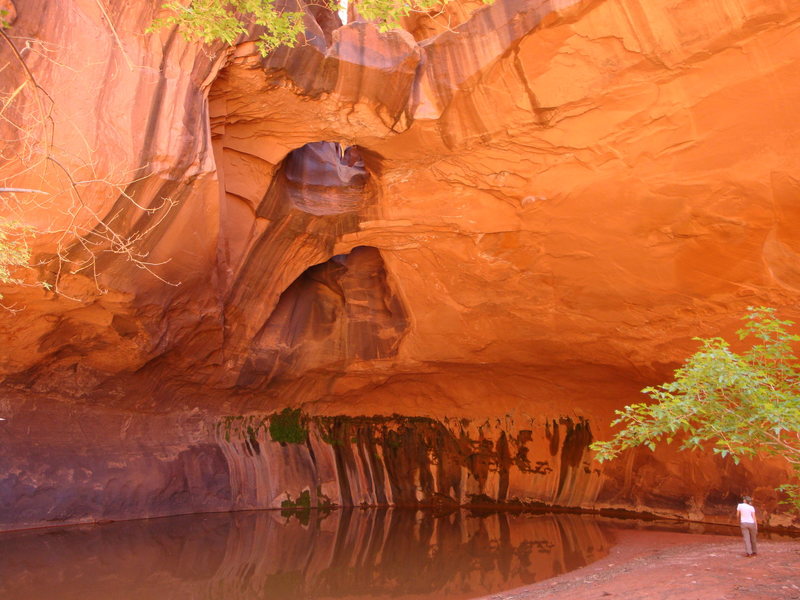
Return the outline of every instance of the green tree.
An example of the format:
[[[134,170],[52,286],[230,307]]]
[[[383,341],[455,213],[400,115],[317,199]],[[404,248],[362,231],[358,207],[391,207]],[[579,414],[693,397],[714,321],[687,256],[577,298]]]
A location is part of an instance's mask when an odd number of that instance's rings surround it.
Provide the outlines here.
[[[294,47],[304,30],[303,18],[304,12],[283,11],[275,7],[275,0],[193,0],[187,6],[185,0],[173,0],[161,6],[173,14],[157,20],[148,29],[148,33],[166,26],[178,26],[183,36],[188,40],[209,43],[220,40],[231,45],[252,26],[262,26],[265,30],[257,40],[258,51],[263,55],[280,46]],[[360,0],[357,6],[358,11],[364,18],[377,23],[382,32],[398,27],[402,18],[414,12],[429,13],[441,7],[451,0]],[[320,3],[335,11],[341,8],[336,0],[312,0],[309,4]],[[488,4],[493,0],[482,0]]]
[[[644,445],[653,450],[659,444],[680,440],[680,449],[704,449],[709,446],[722,457],[730,456],[737,464],[741,458],[767,454],[784,458],[793,468],[795,481],[779,487],[789,495],[789,503],[800,511],[800,408],[800,364],[793,352],[793,344],[800,340],[800,336],[787,332],[794,322],[778,319],[773,308],[749,307],[744,327],[737,332],[739,339],[751,341],[750,347],[742,354],[735,353],[723,338],[697,339],[702,347],[676,371],[674,381],[641,390],[654,402],[631,404],[616,412],[618,418],[611,424],[623,426],[610,440],[594,442],[591,446],[600,462],[616,458],[622,450]]]
[[[155,20],[147,31],[151,32],[166,26],[178,26],[186,40],[209,42],[222,41],[231,45],[252,26],[263,26],[265,30],[258,40],[257,45],[262,55],[266,55],[271,50],[282,45],[294,46],[299,35],[303,30],[303,12],[279,11],[274,5],[274,0],[194,0],[188,4],[179,0],[173,0],[161,6],[174,14]]]

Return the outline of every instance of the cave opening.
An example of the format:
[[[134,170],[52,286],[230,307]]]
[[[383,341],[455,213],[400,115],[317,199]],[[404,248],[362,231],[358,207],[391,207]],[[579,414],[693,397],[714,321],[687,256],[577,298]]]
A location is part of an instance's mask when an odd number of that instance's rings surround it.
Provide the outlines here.
[[[363,208],[370,195],[371,174],[366,165],[362,151],[357,145],[346,146],[339,142],[325,141],[308,143],[288,153],[282,164],[281,171],[290,200],[294,207],[303,212],[318,216],[333,215],[356,212]]]
[[[89,156],[71,187],[57,169],[42,171],[42,194],[67,199],[86,185],[86,207],[133,232],[154,265],[170,260],[167,280],[145,282],[135,275],[127,251],[103,253],[101,280],[75,272],[64,299],[27,284],[18,292],[26,310],[5,320],[0,428],[5,458],[0,474],[0,525],[7,528],[209,511],[280,507],[283,497],[329,493],[338,483],[331,456],[347,451],[347,485],[366,482],[374,489],[345,497],[356,503],[389,498],[375,467],[388,456],[402,501],[461,503],[474,498],[595,508],[651,509],[685,518],[723,520],[736,492],[755,487],[767,518],[789,524],[772,489],[790,473],[768,462],[732,466],[718,460],[644,451],[616,464],[597,466],[586,448],[593,435],[607,436],[612,412],[677,365],[692,338],[734,329],[739,305],[774,301],[796,315],[795,178],[794,145],[792,43],[780,43],[796,17],[765,2],[765,10],[730,19],[687,9],[684,17],[654,8],[623,18],[637,2],[576,3],[457,3],[403,20],[407,33],[379,34],[371,23],[341,24],[359,15],[354,1],[337,11],[300,2],[308,32],[304,44],[260,57],[251,40],[227,48],[182,40],[174,29],[145,38],[140,26],[155,16],[155,3],[31,0],[6,40],[6,57],[29,66],[53,120],[53,148],[66,156]],[[216,436],[220,416],[271,410],[289,405],[331,415],[367,415],[361,430],[350,421],[335,445],[283,445],[248,431],[244,456],[234,455]],[[179,203],[166,219],[131,221],[118,207],[135,196],[139,207],[155,206],[160,197]],[[51,223],[33,248],[47,257],[57,236]],[[256,492],[246,501],[230,490],[240,476]],[[40,214],[42,224],[71,214],[66,203],[55,215]],[[403,423],[376,420],[389,411],[405,415]],[[31,264],[31,282],[47,274],[43,264]],[[30,53],[59,47],[58,61]],[[372,445],[372,432],[386,430],[386,445]],[[717,52],[733,39],[745,52]],[[553,128],[538,117],[553,114]]]
[[[243,386],[264,385],[279,377],[300,377],[310,371],[328,370],[341,371],[354,361],[389,359],[396,355],[409,323],[407,312],[386,268],[381,252],[373,246],[357,246],[348,253],[336,255],[324,262],[307,268],[281,295],[275,309],[253,341],[250,351],[250,358],[241,373],[238,384]]]

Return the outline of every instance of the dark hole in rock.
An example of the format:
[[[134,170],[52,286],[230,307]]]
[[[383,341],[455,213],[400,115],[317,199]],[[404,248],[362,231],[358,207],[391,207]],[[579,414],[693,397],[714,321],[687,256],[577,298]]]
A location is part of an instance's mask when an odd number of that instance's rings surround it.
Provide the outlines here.
[[[326,46],[330,46],[332,39],[332,32],[342,26],[342,22],[338,13],[330,9],[325,3],[320,0],[316,0],[306,5],[306,9],[312,16],[321,29],[325,39]]]
[[[408,324],[406,312],[392,285],[379,249],[360,245],[347,254],[334,256],[324,263],[310,267],[284,291],[276,308],[254,341],[251,355],[240,376],[239,385],[255,385],[265,377],[269,378],[316,369],[340,369],[350,361],[389,358],[395,356]]]
[[[370,179],[370,174],[365,165],[360,149],[355,146],[345,147],[336,142],[311,142],[289,153],[283,163],[283,174],[290,199],[295,207],[304,212],[319,216],[340,214],[358,211],[364,204],[369,194],[368,186]]]

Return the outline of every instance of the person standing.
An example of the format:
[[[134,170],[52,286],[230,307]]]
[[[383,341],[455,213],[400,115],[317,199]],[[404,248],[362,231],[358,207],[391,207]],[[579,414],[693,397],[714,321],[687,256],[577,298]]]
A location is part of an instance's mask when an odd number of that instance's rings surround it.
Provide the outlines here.
[[[756,556],[757,552],[756,537],[757,539],[757,523],[755,513],[755,508],[751,505],[752,499],[750,496],[742,496],[742,502],[737,505],[737,515],[739,519],[745,546],[745,555],[748,557]]]

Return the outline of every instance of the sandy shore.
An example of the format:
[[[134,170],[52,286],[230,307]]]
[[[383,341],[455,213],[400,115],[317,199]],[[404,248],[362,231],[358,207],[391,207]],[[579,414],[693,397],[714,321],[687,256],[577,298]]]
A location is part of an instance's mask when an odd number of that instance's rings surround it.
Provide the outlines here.
[[[750,558],[744,556],[742,539],[736,537],[652,531],[621,530],[614,533],[617,542],[608,556],[581,569],[529,586],[485,596],[478,600],[611,600],[615,599],[638,600],[800,600],[800,540],[786,541],[759,540],[758,555]]]

